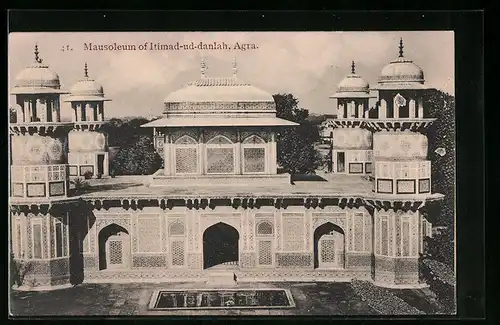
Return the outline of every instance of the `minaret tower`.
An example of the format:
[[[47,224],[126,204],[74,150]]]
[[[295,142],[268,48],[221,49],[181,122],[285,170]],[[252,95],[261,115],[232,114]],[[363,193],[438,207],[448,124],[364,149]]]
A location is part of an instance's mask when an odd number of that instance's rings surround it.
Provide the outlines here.
[[[29,261],[32,267],[25,276],[26,282],[32,281],[35,285],[48,286],[69,283],[69,215],[62,209],[57,208],[71,200],[68,196],[69,181],[67,171],[67,135],[73,124],[60,121],[60,95],[65,93],[61,88],[59,76],[42,63],[37,46],[35,46],[34,62],[18,74],[11,92],[16,98],[17,107],[15,123],[10,124],[12,162],[11,171],[11,192],[10,196],[12,253],[16,261]]]
[[[372,170],[372,135],[371,131],[361,128],[363,120],[368,117],[369,101],[370,96],[369,89],[369,84],[355,72],[355,61],[351,62],[351,73],[344,78],[338,86],[337,92],[329,98],[337,99],[337,119],[329,121],[331,127],[334,127],[332,141],[332,150],[333,172],[340,174],[350,174],[354,175],[371,174]]]
[[[103,87],[94,80],[89,78],[87,62],[85,63],[84,70],[84,77],[75,84],[71,89],[70,95],[64,101],[70,102],[73,113],[74,130],[69,133],[69,153],[68,160],[70,177],[105,177],[109,176],[109,156],[107,142],[107,135],[97,130],[105,123],[104,110],[104,102],[111,100],[104,97]]]
[[[379,93],[379,101],[373,117],[367,120],[366,127],[374,132],[373,139],[374,178],[373,199],[368,201],[374,206],[374,245],[375,267],[374,277],[375,283],[384,286],[409,287],[422,285],[419,272],[419,256],[422,252],[422,243],[426,222],[421,215],[421,209],[428,201],[442,198],[441,194],[431,194],[431,162],[427,159],[428,141],[424,131],[435,120],[428,116],[423,105],[423,96],[426,89],[423,70],[403,55],[403,42],[401,38],[399,46],[399,57],[383,68],[376,87]]]

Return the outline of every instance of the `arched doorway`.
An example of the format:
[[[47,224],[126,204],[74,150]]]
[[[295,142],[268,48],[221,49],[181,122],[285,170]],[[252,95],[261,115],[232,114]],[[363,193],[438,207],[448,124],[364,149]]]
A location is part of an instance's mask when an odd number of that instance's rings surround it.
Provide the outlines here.
[[[203,235],[203,257],[204,269],[219,265],[234,266],[238,266],[239,256],[239,234],[237,230],[231,226],[221,222],[220,222],[207,228]]]
[[[99,233],[98,239],[99,243],[99,270],[110,269],[117,269],[126,268],[129,266],[130,258],[130,237],[128,231],[124,228],[116,224],[112,224],[103,228]]]
[[[332,223],[328,222],[318,227],[314,232],[314,268],[344,268],[345,250],[345,238],[344,231],[338,226]]]

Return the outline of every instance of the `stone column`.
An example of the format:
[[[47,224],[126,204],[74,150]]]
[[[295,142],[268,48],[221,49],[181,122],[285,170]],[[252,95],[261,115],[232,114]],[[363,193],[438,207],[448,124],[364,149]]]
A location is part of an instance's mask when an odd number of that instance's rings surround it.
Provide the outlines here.
[[[379,118],[383,119],[387,118],[387,103],[385,99],[381,99],[380,101],[379,112]]]
[[[409,118],[415,118],[416,112],[415,101],[414,99],[410,99],[409,104]]]
[[[420,96],[419,96],[417,99],[418,109],[418,118],[424,118],[423,100]]]

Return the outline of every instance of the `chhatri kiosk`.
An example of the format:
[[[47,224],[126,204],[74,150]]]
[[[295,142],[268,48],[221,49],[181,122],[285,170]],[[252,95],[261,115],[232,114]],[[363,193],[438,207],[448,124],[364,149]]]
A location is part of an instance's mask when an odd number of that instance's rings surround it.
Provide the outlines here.
[[[338,127],[346,127],[354,117],[355,130],[362,128],[373,132],[373,182],[365,175],[326,175],[324,181],[290,181],[290,176],[277,171],[276,131],[296,124],[277,118],[275,103],[271,95],[239,79],[234,65],[234,76],[219,78],[206,76],[203,62],[201,78],[168,95],[165,101],[164,117],[146,124],[154,133],[156,147],[164,159],[164,167],[153,175],[91,180],[92,186],[84,193],[68,193],[67,146],[63,146],[70,129],[81,122],[63,123],[57,118],[60,89],[59,77],[38,62],[21,74],[13,90],[22,106],[23,121],[9,125],[14,143],[28,143],[27,156],[15,146],[11,176],[11,237],[14,260],[33,265],[26,275],[27,283],[37,288],[49,288],[81,282],[159,281],[204,282],[217,277],[225,277],[227,281],[349,281],[355,278],[372,281],[381,286],[412,288],[425,285],[420,278],[419,259],[430,224],[421,213],[427,202],[441,199],[442,195],[430,192],[430,164],[425,155],[426,148],[422,133],[433,120],[422,113],[420,98],[424,74],[403,58],[386,68],[378,86],[384,99],[379,116],[348,116],[335,122]],[[55,121],[39,121],[34,104],[39,99],[51,97]],[[386,141],[398,144],[396,148],[385,146]],[[396,103],[400,109],[399,117],[393,113]],[[407,105],[408,117],[404,113]]]

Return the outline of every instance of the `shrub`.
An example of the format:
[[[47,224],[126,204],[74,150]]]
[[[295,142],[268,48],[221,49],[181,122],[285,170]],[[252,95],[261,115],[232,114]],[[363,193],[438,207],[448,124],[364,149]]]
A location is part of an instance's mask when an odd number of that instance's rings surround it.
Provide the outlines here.
[[[86,180],[91,179],[93,175],[94,174],[90,171],[86,171],[83,175]]]
[[[357,295],[359,295],[363,301],[367,302],[369,306],[382,315],[420,315],[425,313],[411,306],[400,298],[394,295],[386,289],[376,286],[370,282],[354,279],[351,283],[351,285]]]
[[[118,175],[148,175],[152,174],[161,168],[162,160],[154,148],[153,141],[151,136],[141,136],[137,141],[124,148],[119,151],[112,163],[111,169]]]
[[[77,193],[81,192],[89,187],[89,183],[82,178],[78,177],[78,178],[73,179],[70,181],[71,183],[74,187],[75,192]]]
[[[453,270],[447,265],[434,260],[424,259],[422,265],[422,274],[427,283],[430,287],[430,290],[436,294],[438,301],[444,306],[444,313],[449,314],[454,314],[456,310],[455,297],[455,289],[456,283]]]

